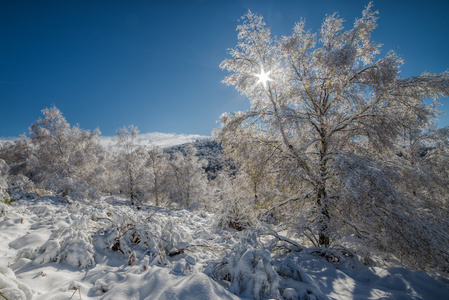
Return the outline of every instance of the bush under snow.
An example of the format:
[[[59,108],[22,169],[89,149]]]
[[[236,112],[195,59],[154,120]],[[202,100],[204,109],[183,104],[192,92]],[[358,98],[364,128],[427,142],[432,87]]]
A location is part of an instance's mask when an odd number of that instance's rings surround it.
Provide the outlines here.
[[[33,296],[32,292],[29,286],[22,282],[16,279],[15,273],[10,269],[6,267],[0,267],[0,297],[4,299],[11,300],[32,300]]]
[[[92,244],[92,237],[86,230],[86,219],[83,217],[77,217],[71,227],[61,228],[53,232],[47,241],[40,247],[36,249],[25,248],[19,253],[18,257],[25,257],[33,259],[36,263],[43,264],[54,262],[65,262],[75,267],[87,268],[95,265],[95,261],[94,257],[95,251]]]
[[[7,259],[20,282],[10,272],[1,278],[4,286],[18,295],[10,299],[27,299],[27,290],[42,300],[51,297],[59,299],[77,298],[110,299],[235,299],[239,297],[253,299],[317,299],[342,298],[402,299],[406,298],[425,299],[442,299],[447,293],[447,281],[434,279],[425,273],[402,269],[368,268],[353,254],[341,249],[304,248],[293,240],[266,229],[241,231],[217,229],[213,223],[214,215],[183,210],[167,210],[143,205],[138,209],[129,206],[128,201],[112,198],[93,203],[82,204],[55,197],[45,197],[32,200],[18,200],[10,209],[7,217],[0,217],[0,238],[9,242],[9,247],[0,247],[0,263]],[[19,283],[30,285],[29,289]],[[33,247],[25,248],[31,243]]]

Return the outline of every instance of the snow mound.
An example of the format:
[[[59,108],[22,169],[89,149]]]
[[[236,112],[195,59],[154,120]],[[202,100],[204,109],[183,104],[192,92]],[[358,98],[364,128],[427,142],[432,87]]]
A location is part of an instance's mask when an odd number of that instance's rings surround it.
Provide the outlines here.
[[[33,297],[32,292],[29,286],[23,283],[16,279],[15,273],[11,269],[4,267],[0,267],[0,297],[5,299],[24,300],[31,300]]]
[[[144,273],[140,274],[129,274],[120,282],[115,284],[101,299],[120,300],[136,299],[149,300],[153,299],[166,300],[207,300],[230,299],[240,299],[226,290],[221,286],[209,277],[201,273],[194,274],[189,276],[179,276],[171,275],[168,270],[159,267],[153,266]]]

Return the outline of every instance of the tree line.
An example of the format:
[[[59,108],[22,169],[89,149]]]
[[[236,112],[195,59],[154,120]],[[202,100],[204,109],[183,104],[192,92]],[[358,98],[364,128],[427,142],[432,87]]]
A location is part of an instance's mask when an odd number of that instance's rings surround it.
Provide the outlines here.
[[[29,138],[23,135],[15,140],[4,143],[0,150],[0,159],[6,174],[24,176],[33,183],[37,194],[52,193],[63,196],[68,196],[74,200],[89,199],[98,199],[103,195],[120,195],[128,198],[133,205],[142,202],[157,205],[173,204],[179,207],[190,207],[203,198],[208,182],[204,168],[206,161],[197,157],[195,147],[187,147],[185,155],[178,151],[174,153],[172,158],[159,147],[142,144],[139,140],[139,132],[137,127],[131,125],[117,130],[113,147],[104,148],[99,141],[100,130],[91,131],[82,129],[78,126],[71,126],[57,107],[43,109],[43,116],[30,126]]]

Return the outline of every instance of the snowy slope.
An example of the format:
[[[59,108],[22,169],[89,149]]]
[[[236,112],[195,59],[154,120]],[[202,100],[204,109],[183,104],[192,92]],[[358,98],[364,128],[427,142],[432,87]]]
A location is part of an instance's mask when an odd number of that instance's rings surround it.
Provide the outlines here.
[[[139,136],[138,141],[140,145],[145,145],[158,146],[164,148],[180,145],[210,138],[209,136],[200,135],[196,134],[186,134],[166,133],[152,132],[150,133],[140,133]],[[100,143],[102,146],[107,148],[112,146],[116,143],[114,142],[115,136],[106,136],[100,135],[99,138]],[[15,140],[18,137],[0,137],[0,146],[3,143]]]
[[[366,267],[355,258],[343,255],[336,259],[316,249],[307,249],[286,238],[287,244],[282,244],[282,237],[266,231],[240,233],[232,230],[223,230],[213,227],[214,215],[202,212],[182,210],[171,210],[142,205],[137,208],[129,207],[126,201],[110,197],[96,203],[74,203],[64,198],[44,197],[33,200],[19,200],[13,206],[0,206],[0,293],[8,299],[73,299],[265,299],[269,298],[290,299],[449,299],[448,281],[434,279],[425,273],[396,268]],[[272,251],[272,256],[268,250],[277,248],[289,251]]]
[[[162,148],[165,148],[177,145],[193,142],[197,140],[201,140],[211,138],[207,136],[198,135],[194,134],[193,135],[169,133],[163,133],[153,132],[151,133],[143,133],[139,134],[139,144],[143,145],[147,145],[158,146]],[[105,147],[109,147],[114,145],[114,136],[99,136],[100,144]]]

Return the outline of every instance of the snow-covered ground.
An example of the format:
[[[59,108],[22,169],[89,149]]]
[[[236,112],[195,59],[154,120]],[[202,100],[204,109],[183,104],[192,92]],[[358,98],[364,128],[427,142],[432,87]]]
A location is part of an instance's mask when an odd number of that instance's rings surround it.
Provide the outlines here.
[[[129,207],[126,201],[110,197],[95,203],[72,202],[67,199],[47,196],[32,200],[21,200],[9,205],[0,204],[0,298],[13,299],[214,299],[443,299],[449,299],[449,281],[445,279],[437,280],[422,272],[396,268],[365,267],[358,259],[343,251],[340,256],[302,247],[295,242],[267,230],[255,232],[241,232],[217,229],[214,225],[215,215],[197,211],[173,210],[148,206]]]

